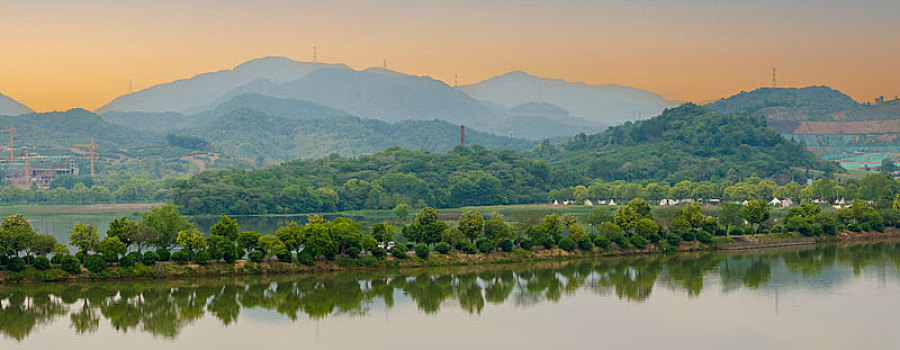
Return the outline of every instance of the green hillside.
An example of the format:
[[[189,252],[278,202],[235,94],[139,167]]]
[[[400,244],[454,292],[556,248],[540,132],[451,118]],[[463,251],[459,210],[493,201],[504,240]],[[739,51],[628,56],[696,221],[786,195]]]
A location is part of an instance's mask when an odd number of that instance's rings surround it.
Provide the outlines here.
[[[666,110],[658,117],[614,127],[605,132],[587,136],[580,135],[560,145],[543,144],[534,150],[534,156],[550,162],[555,170],[565,175],[573,184],[584,183],[585,179],[599,178],[605,180],[653,180],[673,183],[683,180],[739,179],[754,175],[786,181],[804,177],[806,168],[830,172],[839,170],[835,164],[822,160],[804,149],[800,144],[785,139],[758,119],[750,116],[717,114],[701,106],[687,104],[680,107]]]
[[[813,86],[804,88],[763,88],[748,92],[743,92],[728,98],[724,98],[706,106],[712,111],[725,114],[736,114],[740,113],[773,119],[804,120],[824,118],[833,113],[860,107],[861,105],[845,94],[825,86]]]
[[[210,143],[210,148],[240,158],[257,161],[261,164],[270,164],[299,159],[321,158],[333,154],[352,156],[380,151],[395,146],[407,149],[445,152],[459,144],[459,127],[443,121],[404,121],[393,124],[376,120],[366,120],[350,116],[340,116],[308,120],[303,120],[271,115],[251,109],[240,109],[229,112],[202,127],[184,131],[185,134],[200,137]],[[492,135],[467,129],[467,143],[479,144],[489,148],[523,150],[532,148],[535,144],[530,141]]]

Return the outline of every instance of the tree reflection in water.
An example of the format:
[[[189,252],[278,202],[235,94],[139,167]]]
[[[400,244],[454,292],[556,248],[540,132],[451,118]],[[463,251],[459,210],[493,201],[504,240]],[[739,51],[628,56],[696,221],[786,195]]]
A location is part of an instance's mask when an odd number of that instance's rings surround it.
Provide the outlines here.
[[[710,283],[718,284],[725,293],[743,288],[754,290],[765,287],[776,273],[798,280],[815,278],[826,274],[837,275],[830,280],[846,280],[837,267],[851,270],[854,277],[869,269],[883,269],[900,266],[900,244],[874,244],[840,248],[833,246],[802,250],[768,251],[735,254],[697,253],[594,260],[415,270],[409,273],[389,271],[335,273],[314,275],[220,279],[131,281],[66,284],[7,285],[0,288],[0,334],[20,342],[35,330],[67,316],[72,330],[78,333],[96,332],[105,321],[117,332],[141,331],[165,338],[176,338],[185,327],[204,317],[213,317],[226,326],[236,323],[243,310],[255,308],[277,313],[290,320],[365,315],[373,304],[390,310],[400,300],[410,300],[424,313],[433,314],[455,305],[471,315],[482,314],[487,304],[510,303],[519,307],[527,307],[542,303],[556,302],[583,289],[599,295],[613,294],[620,299],[631,302],[642,302],[649,299],[657,282],[669,289],[684,291],[687,297],[698,297]]]

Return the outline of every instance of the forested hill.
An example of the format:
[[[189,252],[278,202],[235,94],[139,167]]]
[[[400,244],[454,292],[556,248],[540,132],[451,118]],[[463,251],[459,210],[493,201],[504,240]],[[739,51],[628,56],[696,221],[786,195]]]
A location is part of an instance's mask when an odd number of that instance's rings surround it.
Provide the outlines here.
[[[27,146],[32,149],[69,149],[72,144],[87,144],[93,136],[94,141],[106,149],[142,146],[164,142],[163,135],[139,131],[106,122],[99,116],[83,109],[73,109],[65,112],[59,112],[28,114],[16,117],[0,117],[0,127],[8,129],[10,122],[14,123],[16,130],[15,138],[16,146]]]
[[[588,136],[580,135],[561,145],[542,144],[533,151],[535,157],[551,162],[561,178],[569,178],[572,183],[582,182],[586,178],[600,178],[606,180],[653,180],[673,183],[683,180],[739,179],[754,175],[784,181],[804,178],[807,169],[831,172],[840,170],[835,164],[821,159],[806,150],[798,143],[783,138],[775,131],[766,127],[765,122],[751,116],[718,114],[695,104],[686,104],[680,107],[666,110],[658,117],[610,128],[604,132]]]
[[[512,151],[492,151],[478,145],[467,148],[457,147],[447,153],[435,153],[403,150],[396,148],[374,154],[351,158],[336,156],[315,160],[298,160],[267,169],[254,171],[238,170],[204,172],[173,184],[173,201],[187,214],[253,214],[319,212],[368,208],[391,208],[400,203],[441,207],[514,203],[529,203],[545,201],[547,192],[555,185],[545,162],[526,158]]]
[[[541,144],[531,152],[493,151],[480,146],[458,147],[447,153],[433,153],[393,148],[383,152],[352,158],[332,156],[315,160],[300,160],[257,171],[232,170],[205,172],[173,185],[173,201],[189,214],[246,214],[291,213],[392,207],[399,203],[440,207],[545,202],[549,190],[590,183],[595,179],[643,182],[654,180],[673,184],[683,180],[704,181],[718,179],[740,180],[756,175],[785,183],[791,180],[803,182],[808,168],[815,175],[839,170],[836,165],[819,159],[798,144],[785,139],[753,117],[715,114],[700,106],[688,104],[669,110],[654,119],[627,124],[590,136],[581,135],[561,145]]]
[[[825,86],[812,86],[803,88],[763,88],[748,92],[743,92],[707,105],[710,110],[725,114],[746,114],[758,117],[773,119],[801,120],[822,118],[834,113],[860,107],[860,104],[841,92]]]
[[[266,164],[275,164],[291,160],[320,158],[333,154],[352,156],[377,152],[396,145],[405,149],[445,152],[450,150],[460,142],[459,126],[438,120],[424,121],[407,121],[392,123],[349,116],[340,116],[309,120],[272,116],[252,109],[239,109],[227,113],[203,127],[184,132],[208,141],[215,149],[225,154]],[[488,134],[468,129],[466,137],[468,143],[481,145],[494,149],[527,150],[536,145],[531,141]]]

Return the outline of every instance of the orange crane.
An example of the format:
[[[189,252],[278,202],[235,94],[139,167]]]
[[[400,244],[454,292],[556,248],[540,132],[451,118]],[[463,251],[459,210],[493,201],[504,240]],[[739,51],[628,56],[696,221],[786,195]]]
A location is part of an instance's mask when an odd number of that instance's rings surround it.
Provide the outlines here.
[[[0,130],[0,132],[8,132],[10,136],[10,143],[9,148],[10,152],[9,157],[9,161],[11,162],[15,159],[14,154],[14,134],[16,130],[14,127],[12,121],[10,124],[10,128],[8,129],[4,129]]]
[[[34,157],[36,156],[29,156],[29,154],[27,148],[24,152],[25,156],[19,158],[24,159],[25,163],[25,176],[24,174],[25,183],[30,186],[31,183],[30,178],[30,165],[29,161],[32,159],[38,160],[44,158],[40,156]]]
[[[94,160],[95,158],[95,149],[97,146],[94,142],[94,140],[92,136],[90,144],[77,144],[72,146],[75,147],[85,147],[89,148],[90,152],[90,173],[92,178],[94,178],[95,174]]]

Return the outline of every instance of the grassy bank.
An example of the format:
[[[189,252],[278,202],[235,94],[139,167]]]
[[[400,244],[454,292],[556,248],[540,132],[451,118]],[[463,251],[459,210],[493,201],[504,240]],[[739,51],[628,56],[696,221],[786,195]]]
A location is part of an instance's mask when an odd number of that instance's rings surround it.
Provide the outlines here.
[[[172,262],[160,262],[150,266],[138,264],[128,268],[111,267],[96,274],[83,269],[80,274],[69,274],[56,265],[46,270],[38,270],[31,266],[20,272],[0,271],[0,283],[31,283],[65,281],[152,279],[290,274],[300,274],[368,270],[387,270],[432,267],[472,266],[524,262],[558,261],[612,257],[620,257],[677,252],[691,252],[721,250],[744,250],[777,248],[793,246],[838,243],[850,244],[900,240],[900,229],[889,229],[884,232],[863,232],[859,233],[843,232],[833,236],[813,238],[790,234],[779,234],[740,236],[729,239],[720,239],[714,244],[702,244],[698,242],[684,242],[675,249],[663,250],[652,244],[643,249],[630,249],[624,250],[613,247],[604,250],[596,247],[590,251],[553,249],[527,250],[518,249],[508,252],[466,254],[459,252],[444,254],[433,252],[426,258],[420,258],[412,251],[402,258],[391,256],[380,258],[365,256],[354,258],[342,256],[333,261],[319,260],[312,266],[274,261],[253,262],[242,260],[232,264],[221,262],[179,264]]]

